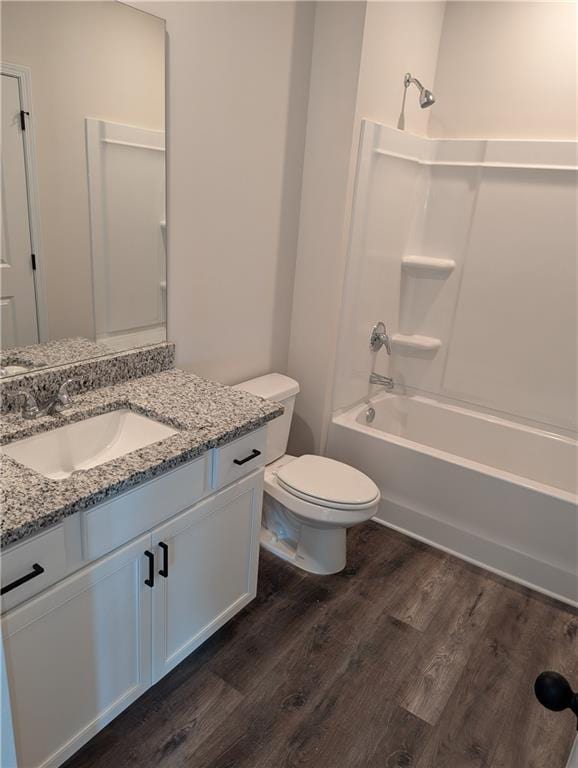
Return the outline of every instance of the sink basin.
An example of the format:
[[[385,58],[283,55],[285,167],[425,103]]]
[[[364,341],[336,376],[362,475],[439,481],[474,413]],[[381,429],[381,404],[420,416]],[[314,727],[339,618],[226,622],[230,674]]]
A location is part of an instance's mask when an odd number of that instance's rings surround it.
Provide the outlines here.
[[[74,473],[89,469],[176,434],[176,430],[147,417],[135,413],[128,409],[121,409],[96,416],[27,438],[1,446],[0,451],[17,462],[30,468],[46,477],[56,480],[66,479]]]

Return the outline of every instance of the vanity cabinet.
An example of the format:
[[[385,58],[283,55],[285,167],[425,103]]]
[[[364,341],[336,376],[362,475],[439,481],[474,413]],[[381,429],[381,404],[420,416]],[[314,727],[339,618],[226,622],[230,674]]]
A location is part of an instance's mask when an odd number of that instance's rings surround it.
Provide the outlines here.
[[[198,491],[192,485],[188,508],[89,564],[3,615],[2,629],[18,768],[56,768],[154,683],[160,679],[252,599],[256,595],[263,471],[247,469],[244,478],[195,503],[190,503]],[[110,528],[114,510],[109,503],[103,506],[103,531],[99,530],[96,506],[90,523],[91,543],[98,551],[125,526],[119,522]],[[121,496],[115,514],[132,509]],[[185,465],[181,477],[190,477],[191,468]],[[174,497],[165,498],[171,511]]]
[[[156,566],[155,584],[152,590],[152,611],[153,683],[160,679],[251,600],[256,595],[262,489],[262,481],[239,482],[153,531],[152,542]]]
[[[44,593],[6,615],[3,620],[3,636],[18,767],[58,766],[149,687],[151,680],[151,591],[144,583],[147,567],[144,552],[150,545],[150,534],[140,538],[111,555],[65,579]]]

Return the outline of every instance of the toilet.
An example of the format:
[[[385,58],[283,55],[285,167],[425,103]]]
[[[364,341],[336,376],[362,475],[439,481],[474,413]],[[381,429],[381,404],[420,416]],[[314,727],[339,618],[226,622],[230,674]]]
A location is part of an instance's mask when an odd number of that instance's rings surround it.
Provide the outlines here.
[[[285,408],[284,415],[268,423],[261,546],[283,559],[311,573],[330,574],[341,571],[346,566],[346,529],[371,518],[377,511],[380,495],[379,489],[371,479],[351,466],[326,457],[311,455],[296,457],[286,454],[287,445],[296,396],[299,392],[298,382],[277,372],[239,383],[235,388],[282,404]]]

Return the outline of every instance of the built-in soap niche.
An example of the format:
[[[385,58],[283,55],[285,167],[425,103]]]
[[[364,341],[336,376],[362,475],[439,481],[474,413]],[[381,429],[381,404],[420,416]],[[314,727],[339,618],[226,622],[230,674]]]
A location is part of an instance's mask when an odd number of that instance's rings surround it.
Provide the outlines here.
[[[442,345],[441,339],[428,334],[430,316],[445,287],[447,280],[456,268],[455,259],[420,255],[405,255],[401,259],[400,306],[400,315],[399,332],[391,339],[396,351],[406,356],[434,357]]]
[[[442,344],[441,340],[437,338],[418,334],[407,334],[395,333],[391,338],[391,342],[394,352],[399,353],[405,356],[412,356],[427,357],[431,358],[435,356]]]
[[[446,278],[455,268],[456,264],[455,260],[447,258],[437,258],[422,256],[411,255],[402,257],[402,268],[405,273],[418,277]]]

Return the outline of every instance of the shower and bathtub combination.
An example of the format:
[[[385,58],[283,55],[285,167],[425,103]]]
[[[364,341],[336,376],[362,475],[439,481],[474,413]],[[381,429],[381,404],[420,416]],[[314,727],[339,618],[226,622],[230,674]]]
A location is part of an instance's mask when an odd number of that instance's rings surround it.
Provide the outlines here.
[[[337,354],[332,417],[328,432],[327,455],[356,466],[374,480],[382,493],[376,520],[573,605],[578,601],[577,449],[576,430],[576,270],[574,214],[576,167],[576,142],[430,139],[364,121],[359,152],[348,265]]]

